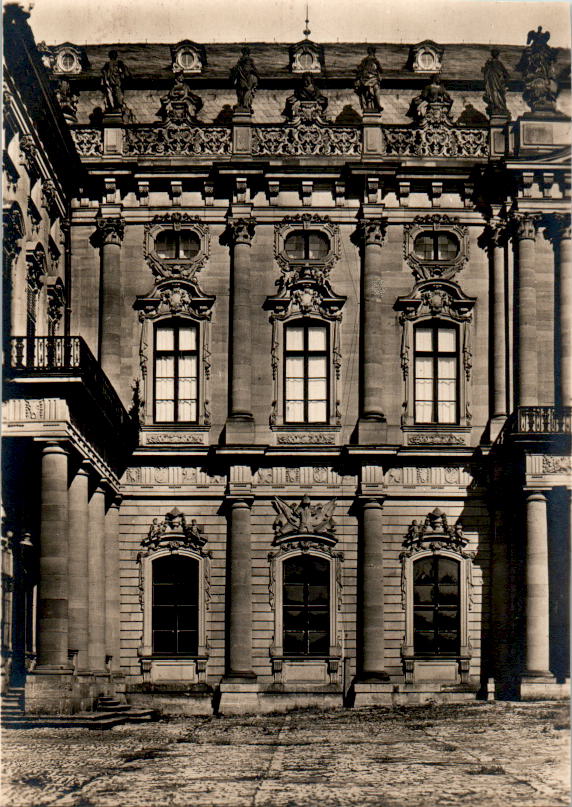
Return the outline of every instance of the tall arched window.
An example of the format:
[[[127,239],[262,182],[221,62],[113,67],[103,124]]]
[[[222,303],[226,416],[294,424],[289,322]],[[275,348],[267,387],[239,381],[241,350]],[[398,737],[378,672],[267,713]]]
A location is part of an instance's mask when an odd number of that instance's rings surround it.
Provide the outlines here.
[[[413,635],[414,651],[417,656],[457,656],[460,651],[460,563],[452,558],[438,555],[421,557],[413,563]]]
[[[457,327],[453,323],[437,320],[429,320],[416,325],[414,330],[415,378],[415,423],[454,424],[458,422],[458,346]]]
[[[198,423],[198,327],[186,319],[171,319],[157,323],[155,327],[154,374],[154,420],[158,423]]]
[[[329,362],[328,325],[310,320],[298,320],[285,327],[284,398],[284,423],[328,423],[329,399],[328,393],[329,381]]]
[[[307,554],[293,556],[284,560],[283,567],[283,651],[285,655],[296,656],[328,655],[330,644],[330,564],[327,559]]]
[[[195,559],[177,554],[172,554],[156,558],[152,564],[152,652],[154,656],[198,655],[199,639],[198,596],[199,592],[198,569],[200,564]]]

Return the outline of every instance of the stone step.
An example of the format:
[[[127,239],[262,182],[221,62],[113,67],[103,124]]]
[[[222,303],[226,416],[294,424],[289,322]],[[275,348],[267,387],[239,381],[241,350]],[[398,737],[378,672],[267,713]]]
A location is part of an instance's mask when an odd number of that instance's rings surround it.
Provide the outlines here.
[[[32,715],[23,713],[6,715],[2,717],[2,725],[6,728],[31,728],[35,727],[64,728],[87,728],[97,730],[106,729],[128,722],[150,722],[158,718],[158,711],[150,709],[132,709],[128,706],[124,706],[121,711],[99,711],[79,713],[72,715]]]

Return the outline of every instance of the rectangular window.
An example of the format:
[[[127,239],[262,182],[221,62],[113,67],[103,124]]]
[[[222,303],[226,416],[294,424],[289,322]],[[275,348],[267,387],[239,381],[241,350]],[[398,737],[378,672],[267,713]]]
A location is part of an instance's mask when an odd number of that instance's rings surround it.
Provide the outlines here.
[[[328,655],[330,642],[330,568],[327,560],[307,555],[299,555],[284,561],[283,568],[283,643],[284,653],[288,655]]]
[[[153,560],[152,641],[153,655],[196,655],[198,651],[198,562],[192,558],[176,555],[171,555]]]
[[[440,656],[458,655],[460,646],[459,615],[459,563],[455,560],[435,555],[419,559],[413,565],[413,608],[414,650],[417,655]]]
[[[285,423],[326,423],[328,419],[328,386],[329,382],[328,363],[328,333],[327,326],[307,323],[286,326],[285,332]]]
[[[184,320],[171,320],[165,323],[158,324],[155,329],[154,398],[155,409],[154,420],[159,423],[198,423],[198,329]]]
[[[457,331],[454,326],[449,327],[436,323],[415,327],[415,422],[419,424],[428,423],[453,424],[458,422],[458,370]]]

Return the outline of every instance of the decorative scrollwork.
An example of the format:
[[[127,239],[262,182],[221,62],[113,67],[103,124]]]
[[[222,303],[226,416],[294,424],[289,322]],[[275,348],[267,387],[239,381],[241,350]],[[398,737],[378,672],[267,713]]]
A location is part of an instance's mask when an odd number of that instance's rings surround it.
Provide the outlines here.
[[[103,138],[101,129],[71,129],[71,134],[78,152],[81,157],[99,156],[103,154]]]
[[[224,127],[202,127],[198,126],[168,127],[132,126],[125,129],[125,147],[127,155],[173,156],[180,155],[215,156],[231,154],[231,129]]]
[[[306,493],[298,505],[290,505],[281,499],[275,498],[273,502],[277,515],[273,523],[275,535],[274,543],[279,544],[291,537],[303,534],[311,534],[318,537],[314,539],[320,542],[325,541],[331,544],[336,542],[334,535],[336,526],[333,515],[336,504],[335,498],[325,504],[313,504]]]
[[[150,550],[166,547],[176,549],[183,546],[200,549],[205,545],[207,540],[204,536],[203,531],[194,518],[188,525],[185,515],[175,507],[167,513],[162,521],[154,518],[147,535],[141,542],[142,546]]]
[[[256,155],[269,154],[299,156],[303,155],[314,156],[359,156],[361,152],[361,130],[357,128],[326,126],[315,124],[309,124],[301,127],[287,125],[280,127],[253,127],[253,134],[252,153]]]
[[[446,157],[487,157],[489,152],[488,131],[485,127],[481,129],[465,127],[454,128],[444,124],[439,124],[426,128],[384,127],[385,151],[388,155]]]

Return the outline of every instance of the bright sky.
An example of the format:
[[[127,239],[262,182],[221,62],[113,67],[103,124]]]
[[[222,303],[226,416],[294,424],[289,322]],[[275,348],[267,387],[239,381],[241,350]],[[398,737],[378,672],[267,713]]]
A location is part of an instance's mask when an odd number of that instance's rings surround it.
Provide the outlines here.
[[[295,42],[303,39],[306,0],[34,0],[30,21],[37,40],[53,44],[69,41],[76,43],[141,42],[175,42],[185,39],[206,43],[220,41],[264,41]],[[570,43],[570,3],[547,0],[309,0],[310,38],[318,42],[358,41],[415,43],[424,39],[433,39],[438,42],[471,42],[525,45],[528,31],[540,24],[551,32],[550,45],[567,47]]]

